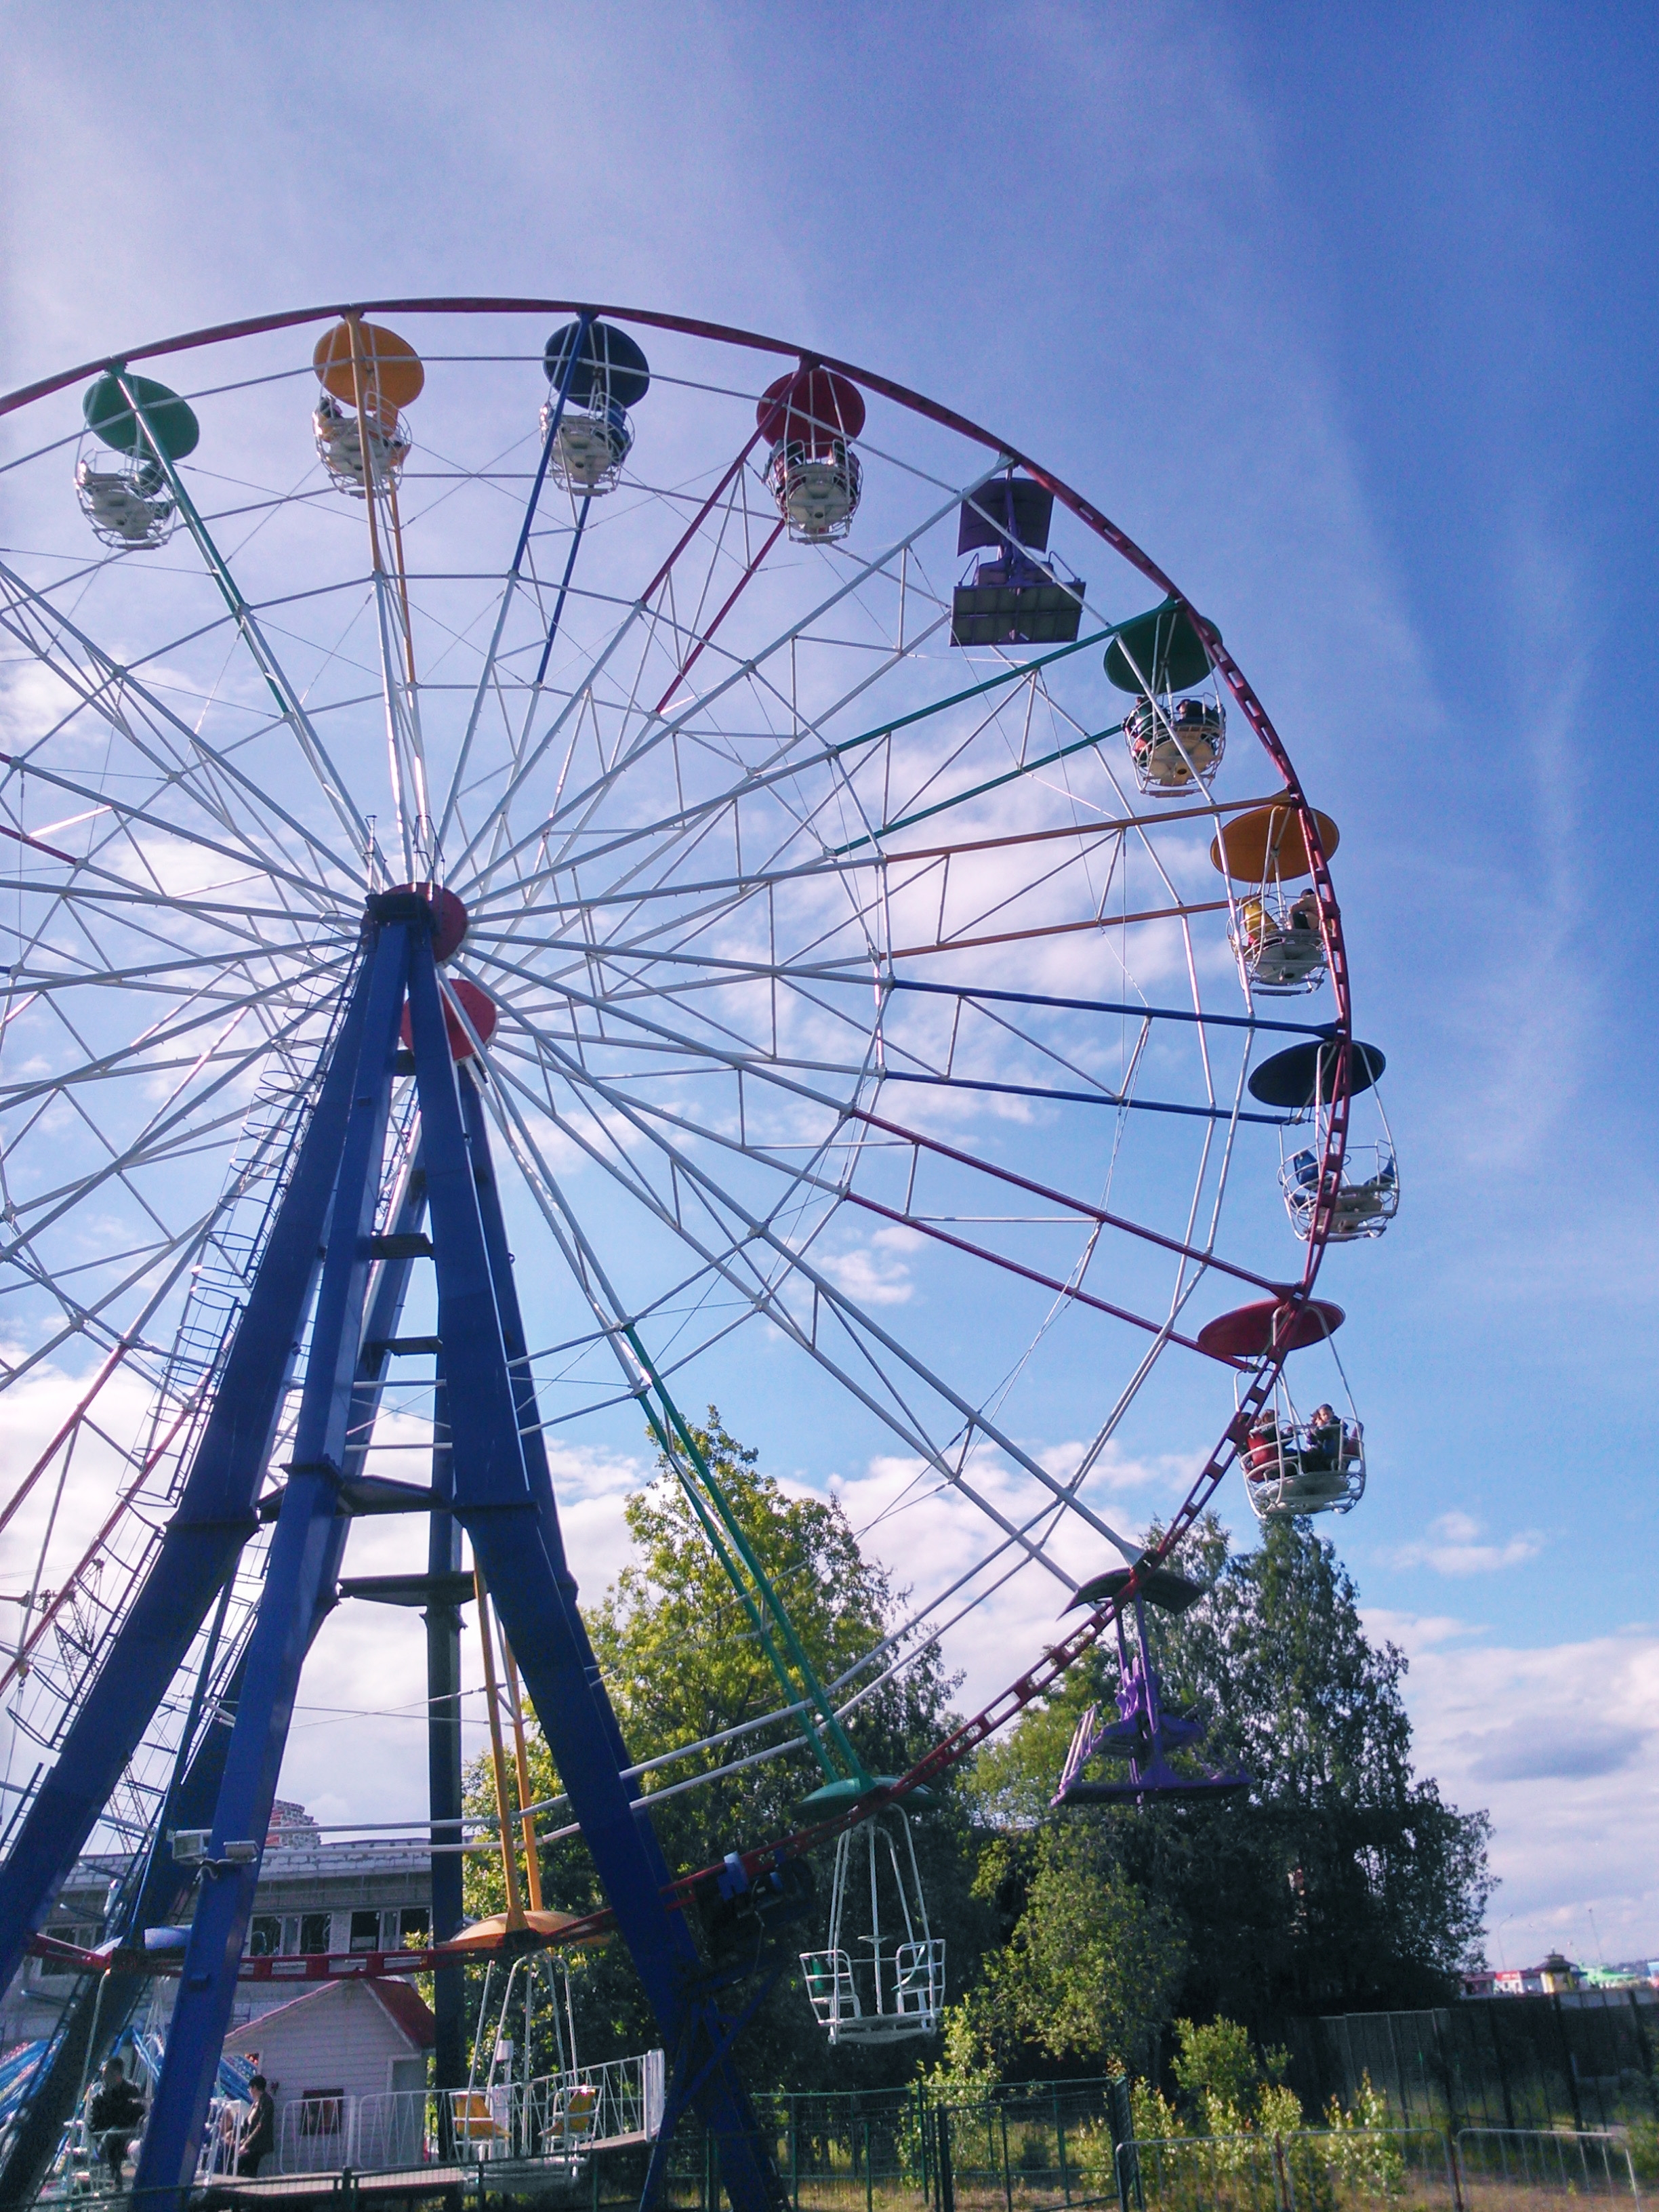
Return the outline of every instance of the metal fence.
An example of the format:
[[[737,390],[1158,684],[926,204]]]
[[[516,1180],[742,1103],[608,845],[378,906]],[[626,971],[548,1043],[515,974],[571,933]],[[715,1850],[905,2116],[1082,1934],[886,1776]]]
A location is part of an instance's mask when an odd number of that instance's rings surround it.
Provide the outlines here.
[[[1334,2095],[1345,2108],[1353,2106],[1365,2076],[1387,2101],[1390,2123],[1410,2127],[1594,2131],[1659,2118],[1659,1991],[1636,1989],[1469,2000],[1447,2008],[1290,2020],[1286,2024],[1293,2084],[1309,2111],[1323,2113]]]
[[[1629,2198],[1639,2204],[1641,2193],[1628,2137],[1607,2132],[1469,2128],[1459,2131],[1456,2144],[1467,2205],[1541,2203],[1564,2197]]]
[[[1120,2145],[1117,2155],[1118,2201],[1133,2212],[1338,2212],[1401,2200],[1419,2212],[1461,2212],[1462,2198],[1452,2145],[1438,2130],[1341,2129],[1138,2142]]]

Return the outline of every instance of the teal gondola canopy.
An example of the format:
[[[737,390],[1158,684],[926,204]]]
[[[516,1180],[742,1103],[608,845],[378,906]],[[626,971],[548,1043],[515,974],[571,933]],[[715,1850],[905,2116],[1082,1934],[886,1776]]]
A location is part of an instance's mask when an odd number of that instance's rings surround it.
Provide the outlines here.
[[[191,408],[171,389],[156,381],[125,372],[110,371],[92,385],[83,398],[83,416],[88,427],[103,443],[117,452],[148,456],[152,439],[164,459],[177,462],[193,452],[199,440],[199,423]],[[120,386],[124,380],[143,415],[142,423]]]
[[[1168,603],[1120,626],[1106,653],[1103,665],[1109,679],[1116,688],[1128,692],[1163,694],[1184,690],[1202,682],[1212,666],[1207,649],[1184,607]]]

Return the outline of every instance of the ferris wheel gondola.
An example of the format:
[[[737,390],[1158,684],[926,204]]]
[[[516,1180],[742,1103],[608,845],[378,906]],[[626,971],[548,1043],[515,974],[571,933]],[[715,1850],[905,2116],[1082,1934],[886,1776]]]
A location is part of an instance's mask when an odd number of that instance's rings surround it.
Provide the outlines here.
[[[859,1826],[844,1831],[836,1844],[827,1948],[799,1956],[806,1991],[817,2020],[828,2032],[830,2044],[888,2042],[939,2033],[945,2000],[945,1941],[931,1933],[912,1832],[913,1816],[899,1808],[870,1814]]]
[[[1286,888],[1312,876],[1313,865],[1298,811],[1275,805],[1238,815],[1218,829],[1209,852],[1213,866],[1242,890],[1229,934],[1249,986],[1266,995],[1292,995],[1315,991],[1324,980],[1328,963],[1317,894],[1312,886],[1293,894]],[[1340,837],[1335,823],[1321,813],[1312,817],[1325,859],[1334,854]]]
[[[1395,1145],[1376,1087],[1387,1064],[1380,1048],[1355,1042],[1346,1048],[1346,1082],[1338,1078],[1342,1047],[1334,1039],[1293,1045],[1261,1063],[1249,1076],[1249,1095],[1264,1104],[1289,1109],[1292,1127],[1306,1127],[1305,1141],[1288,1141],[1281,1133],[1280,1188],[1294,1231],[1306,1243],[1321,1225],[1330,1242],[1346,1242],[1380,1236],[1399,1209],[1400,1185]],[[1381,1133],[1376,1139],[1345,1144],[1340,1172],[1334,1191],[1325,1192],[1322,1167],[1339,1097],[1346,1116],[1350,1100],[1367,1093]]]

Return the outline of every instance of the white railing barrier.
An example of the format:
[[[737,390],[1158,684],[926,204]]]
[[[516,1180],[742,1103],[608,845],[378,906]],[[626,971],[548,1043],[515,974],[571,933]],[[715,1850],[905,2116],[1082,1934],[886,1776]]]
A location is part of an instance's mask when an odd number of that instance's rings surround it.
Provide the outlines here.
[[[1627,2139],[1612,2132],[1468,2128],[1457,2131],[1457,2151],[1466,2182],[1494,2182],[1565,2195],[1628,2195],[1639,2206],[1641,2195]]]
[[[279,2112],[276,2150],[263,2172],[287,2175],[352,2170],[361,2172],[401,2170],[440,2163],[471,2165],[503,2159],[580,2161],[592,2146],[619,2138],[653,2139],[660,2130],[665,2097],[665,2054],[659,2050],[520,2082],[441,2092],[420,2090],[291,2101]],[[216,2160],[203,2174],[234,2171],[239,2134]]]

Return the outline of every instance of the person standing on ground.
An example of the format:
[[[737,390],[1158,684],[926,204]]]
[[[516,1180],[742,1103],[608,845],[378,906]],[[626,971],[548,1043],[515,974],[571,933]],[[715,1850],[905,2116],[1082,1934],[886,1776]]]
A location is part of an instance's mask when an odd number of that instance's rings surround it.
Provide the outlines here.
[[[237,2161],[238,2176],[257,2177],[261,2160],[273,2148],[275,2129],[275,2108],[265,2076],[255,2072],[251,2080],[252,2100],[247,2128]]]

